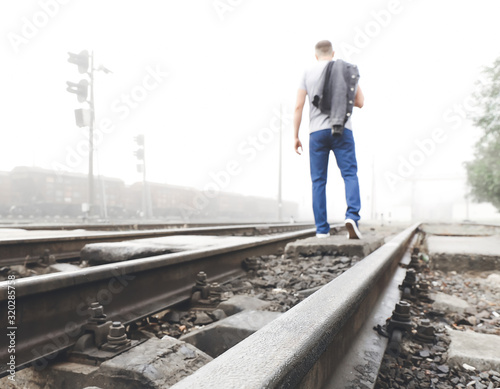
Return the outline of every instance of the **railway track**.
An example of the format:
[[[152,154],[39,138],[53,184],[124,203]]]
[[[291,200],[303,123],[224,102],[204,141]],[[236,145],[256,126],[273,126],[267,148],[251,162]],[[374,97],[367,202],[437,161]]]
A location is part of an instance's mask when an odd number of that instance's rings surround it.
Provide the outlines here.
[[[358,371],[366,369],[367,350],[373,356],[376,352],[373,345],[378,341],[374,338],[373,321],[383,320],[400,298],[397,287],[402,277],[401,261],[409,261],[409,248],[414,244],[419,224],[406,229],[387,243],[281,316],[172,387],[176,389],[207,388],[333,388],[356,387],[360,383],[348,383],[355,378]],[[381,360],[386,344],[383,340],[378,346]],[[368,369],[378,371],[376,363],[370,361]]]
[[[416,224],[408,228],[321,288],[316,288],[309,297],[186,378],[174,385],[175,389],[192,388],[318,388],[373,387],[381,360],[389,340],[373,330],[400,308],[405,309],[408,303],[402,303],[400,286],[415,257],[415,249],[422,248],[430,227]],[[276,252],[286,244],[314,234],[314,228],[301,231],[289,232],[268,236],[244,237],[245,242],[224,244],[218,247],[174,253],[89,268],[67,274],[57,274],[16,280],[16,306],[20,307],[16,335],[19,340],[16,352],[17,368],[31,365],[42,367],[72,349],[89,325],[89,308],[99,301],[110,320],[136,325],[138,320],[188,300],[200,272],[208,273],[208,283],[235,280],[243,274],[242,261],[247,258]],[[8,298],[6,283],[0,283],[0,303],[2,307],[0,321],[4,322],[8,319],[5,312]],[[6,340],[0,339],[0,357],[2,361],[8,357]],[[413,299],[407,287],[403,287],[403,297]],[[393,333],[395,338],[401,335],[399,327]],[[307,255],[318,256],[318,251],[313,250]],[[316,241],[316,248],[322,248],[323,243]],[[412,285],[420,293],[420,285]],[[0,374],[6,375],[8,371],[2,370]],[[476,236],[468,231],[466,236]],[[333,229],[339,233],[339,225]]]
[[[162,223],[158,222],[152,223],[130,223],[125,222],[121,223],[75,223],[55,224],[47,223],[43,224],[33,223],[20,223],[0,224],[0,233],[2,229],[21,229],[29,231],[65,231],[76,230],[99,231],[123,231],[140,230],[163,229],[175,229],[184,228],[230,226],[235,226],[242,225],[242,223],[178,223],[174,222],[168,223]],[[276,223],[268,223],[271,224],[278,224]]]
[[[128,231],[94,231],[90,232],[74,231],[67,231],[63,234],[53,231],[31,231],[20,236],[5,234],[0,240],[0,267],[30,263],[35,263],[50,253],[55,256],[56,261],[63,260],[77,259],[80,251],[84,246],[91,243],[112,242],[118,242],[126,240],[153,238],[180,235],[213,235],[222,236],[226,235],[245,236],[253,236],[300,230],[311,226],[310,224],[302,223],[289,224],[281,223],[278,224],[238,225],[216,226],[203,226],[182,228],[178,226],[165,229],[143,229]]]
[[[243,243],[222,244],[209,250],[197,249],[87,268],[69,273],[57,273],[15,280],[16,352],[16,368],[22,368],[30,364],[37,365],[46,363],[70,348],[75,344],[88,320],[88,309],[93,302],[101,302],[104,306],[108,317],[126,324],[188,299],[197,274],[202,271],[208,272],[208,282],[219,282],[236,277],[244,272],[241,265],[244,258],[276,251],[292,241],[315,235],[315,229],[299,225],[283,225],[271,226],[254,226],[207,228],[195,228],[183,230],[143,231],[132,233],[94,234],[90,237],[73,236],[59,238],[58,244],[78,244],[78,248],[86,243],[113,239],[118,241],[126,239],[177,234],[237,234],[257,233],[261,236],[245,237]],[[9,317],[9,281],[0,282],[0,323],[8,323]],[[25,239],[9,240],[9,245],[30,243],[35,247],[47,242],[49,238],[41,238],[30,241]],[[0,358],[2,362],[8,360],[8,339],[3,336],[0,340]],[[1,377],[7,375],[6,364],[2,363],[0,370]],[[276,233],[281,230],[294,231]]]

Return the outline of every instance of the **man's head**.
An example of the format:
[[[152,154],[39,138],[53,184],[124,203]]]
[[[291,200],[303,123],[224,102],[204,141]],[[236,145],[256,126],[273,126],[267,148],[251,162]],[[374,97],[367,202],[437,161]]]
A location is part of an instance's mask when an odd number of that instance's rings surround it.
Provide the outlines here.
[[[334,54],[333,48],[331,42],[327,40],[322,40],[317,43],[315,47],[315,53],[316,59],[321,60],[330,60],[333,58]]]

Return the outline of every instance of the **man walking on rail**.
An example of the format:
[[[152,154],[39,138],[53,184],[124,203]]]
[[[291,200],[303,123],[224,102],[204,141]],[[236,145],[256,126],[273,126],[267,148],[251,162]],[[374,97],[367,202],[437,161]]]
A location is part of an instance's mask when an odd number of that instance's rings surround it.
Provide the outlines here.
[[[327,221],[326,194],[327,173],[330,151],[333,151],[344,181],[347,206],[345,223],[349,239],[361,239],[362,235],[358,229],[359,213],[361,205],[358,179],[357,174],[357,165],[351,118],[353,107],[363,107],[364,101],[364,96],[358,84],[359,74],[356,66],[340,60],[333,61],[334,53],[331,42],[325,40],[317,43],[315,47],[315,55],[318,62],[311,68],[305,72],[298,91],[294,114],[294,143],[295,151],[300,155],[303,148],[299,137],[299,132],[306,95],[309,96],[310,115],[310,139],[309,143],[310,155],[310,169],[313,191],[313,209],[316,227],[316,237],[321,238],[329,236],[330,226]]]

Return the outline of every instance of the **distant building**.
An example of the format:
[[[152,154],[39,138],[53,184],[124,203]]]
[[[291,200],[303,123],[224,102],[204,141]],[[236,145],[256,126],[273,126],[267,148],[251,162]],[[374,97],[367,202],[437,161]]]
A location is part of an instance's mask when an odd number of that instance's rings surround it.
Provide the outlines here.
[[[39,168],[23,167],[15,167],[10,174],[11,214],[32,217],[61,216],[77,217],[82,215],[81,205],[87,201],[88,191],[88,177],[83,174],[72,173],[58,174],[54,171]],[[103,190],[106,194],[107,207],[112,209],[122,207],[125,184],[120,180],[112,178],[95,178],[96,203],[100,204]]]
[[[57,173],[51,170],[28,167],[16,167],[10,172],[0,172],[0,217],[46,218],[57,217],[79,218],[83,216],[82,204],[88,201],[88,175],[73,173]],[[153,218],[190,221],[197,220],[232,221],[276,221],[278,216],[278,205],[275,199],[247,196],[225,192],[213,193],[202,192],[197,189],[157,183],[147,183],[148,193]],[[138,218],[143,213],[143,183],[137,183],[127,186],[121,179],[97,176],[94,182],[95,203],[93,213],[113,219],[126,218]],[[283,215],[297,215],[298,205],[292,202],[283,202]]]

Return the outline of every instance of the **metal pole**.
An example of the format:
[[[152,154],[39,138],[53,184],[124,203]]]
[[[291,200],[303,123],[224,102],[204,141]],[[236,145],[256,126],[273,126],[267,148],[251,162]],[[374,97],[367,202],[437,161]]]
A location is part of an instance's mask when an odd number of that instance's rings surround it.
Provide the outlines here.
[[[100,210],[100,215],[104,220],[108,220],[107,205],[106,192],[105,183],[103,177],[100,172],[100,160],[97,148],[96,150],[97,168],[97,173],[98,181],[100,192],[101,199],[100,204],[101,209]]]
[[[102,203],[103,209],[101,213],[104,219],[106,220],[108,219],[107,208],[106,196],[105,183],[103,178],[99,173],[99,176],[101,188]]]
[[[417,219],[416,210],[415,198],[416,184],[416,178],[412,177],[411,179],[410,177],[411,185],[411,220],[413,221]]]
[[[375,178],[375,155],[372,155],[372,185],[371,192],[372,190],[371,197],[371,220],[375,220],[376,217],[375,212],[375,187],[376,183]]]
[[[94,105],[94,67],[93,50],[90,56],[90,70],[89,74],[90,78],[90,99],[89,103],[90,107],[90,112],[89,137],[89,162],[88,185],[88,189],[89,217],[92,213],[92,207],[94,203],[94,193],[93,170],[93,156],[94,152],[93,147],[93,136],[95,116]]]
[[[282,221],[282,107],[280,103],[280,121],[279,142],[279,167],[278,188],[278,221]]]
[[[146,218],[149,216],[148,213],[147,197],[146,178],[146,167],[145,146],[145,135],[143,138],[143,164],[142,168],[143,174],[142,203],[143,207],[143,217]]]

